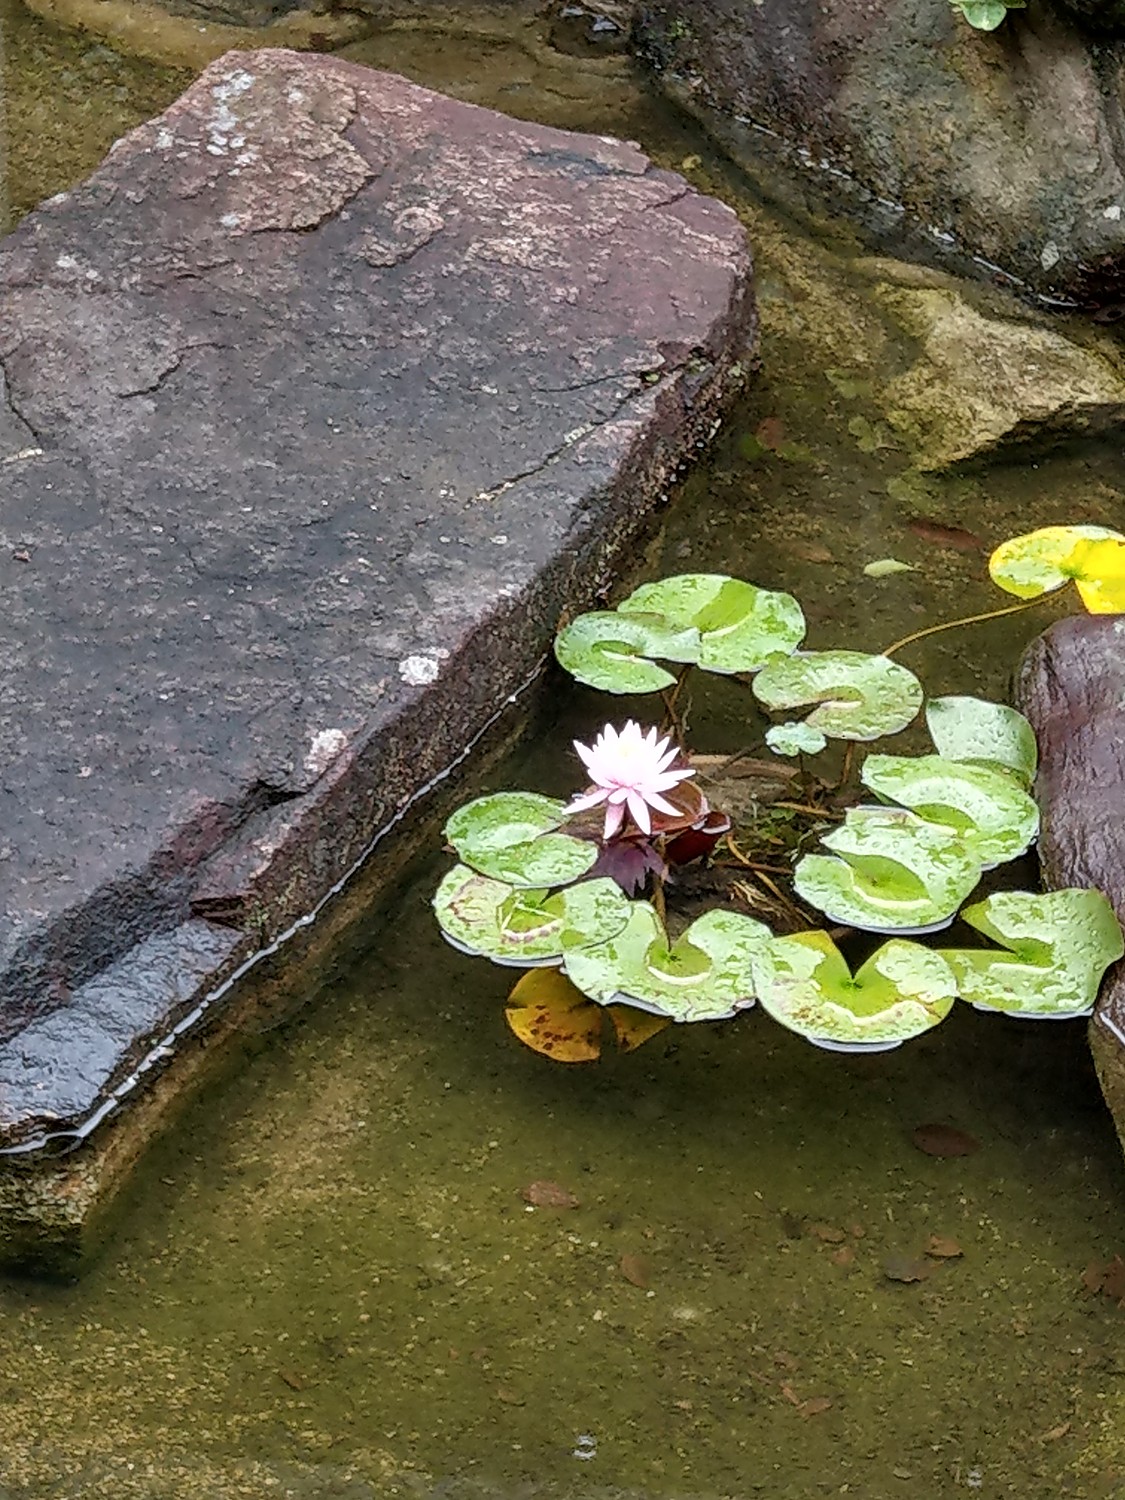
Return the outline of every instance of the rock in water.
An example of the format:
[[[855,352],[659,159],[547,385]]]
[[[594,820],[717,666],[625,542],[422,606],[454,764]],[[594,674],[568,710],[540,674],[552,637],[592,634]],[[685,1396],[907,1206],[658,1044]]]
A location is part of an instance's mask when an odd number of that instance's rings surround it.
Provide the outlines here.
[[[0,558],[5,600],[0,724],[6,780],[0,973],[0,1147],[71,1144],[107,1108],[130,1100],[179,1046],[178,1021],[328,893],[408,804],[449,767],[537,668],[563,612],[584,608],[752,367],[756,329],[748,249],[735,215],[623,142],[528,125],[335,58],[266,51],[222,57],[167,112],[122,140],[88,182],[40,207],[0,247]],[[23,1253],[5,1226],[27,1210],[20,1247],[34,1241],[37,1191],[81,1221],[101,1191],[88,1160],[81,1186],[35,1187],[34,1172],[0,1182],[0,1252]]]
[[[1099,39],[1051,4],[1012,11],[994,33],[975,30],[946,0],[901,0],[893,5],[864,0],[671,0],[641,11],[645,48],[686,103],[711,111],[715,127],[751,164],[770,148],[769,131],[816,194],[851,179],[870,213],[888,210],[887,229],[900,232],[904,217],[939,244],[957,243],[1044,291],[1117,301],[1125,282],[1125,154],[1116,124],[1125,73],[1125,41]],[[1076,7],[1103,15],[1121,5],[1097,0],[1070,0]],[[740,137],[738,120],[767,128]]]
[[[1036,790],[1043,817],[1038,849],[1046,884],[1052,889],[1073,886],[1101,889],[1125,923],[1125,616],[1079,616],[1065,618],[1052,625],[1028,648],[1019,673],[1019,705],[1036,730],[1041,756]],[[1102,1089],[1125,1148],[1125,960],[1109,969],[1090,1026],[1091,1045]]]

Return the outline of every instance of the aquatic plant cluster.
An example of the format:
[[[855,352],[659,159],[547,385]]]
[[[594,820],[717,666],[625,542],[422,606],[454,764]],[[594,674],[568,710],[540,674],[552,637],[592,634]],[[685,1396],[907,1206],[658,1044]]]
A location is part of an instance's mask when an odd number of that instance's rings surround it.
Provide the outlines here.
[[[612,694],[661,693],[670,729],[606,725],[592,746],[574,743],[590,783],[568,803],[522,790],[476,798],[451,815],[444,834],[459,861],[441,882],[432,903],[444,936],[461,951],[529,971],[512,992],[507,1020],[519,1037],[540,1052],[569,1062],[598,1056],[604,1009],[626,1051],[672,1022],[722,1021],[758,1003],[774,1019],[822,1048],[850,1052],[887,1050],[936,1026],[959,999],[981,1010],[1034,1019],[1065,1019],[1090,1014],[1105,968],[1125,952],[1120,925],[1105,895],[1094,890],[998,891],[966,906],[984,873],[1027,852],[1039,832],[1038,808],[1030,792],[1038,761],[1031,724],[1012,707],[971,697],[925,698],[920,681],[891,656],[906,640],[877,653],[801,650],[806,621],[796,598],[723,575],[687,574],[644,584],[614,609],[583,614],[564,627],[555,644],[556,658],[579,682]],[[675,921],[676,868],[705,860],[733,839],[731,818],[702,792],[691,757],[677,741],[676,699],[689,672],[699,669],[746,681],[762,706],[776,713],[809,712],[771,725],[764,740],[776,755],[806,758],[836,739],[853,748],[899,732],[923,712],[934,753],[912,756],[868,753],[858,779],[872,800],[852,806],[820,840],[825,852],[803,853],[792,867],[792,890],[832,926],[886,937],[854,973],[827,929],[778,934],[725,899],[686,925]],[[990,576],[1005,591],[1029,602],[1072,581],[1091,613],[1125,613],[1125,538],[1102,527],[1049,527],[1002,544],[990,557]],[[936,948],[912,940],[948,928],[957,915],[993,946]]]
[[[1026,8],[1028,0],[951,0],[953,9],[960,12],[970,25],[977,29],[988,31],[995,30],[1004,20],[1009,10]]]

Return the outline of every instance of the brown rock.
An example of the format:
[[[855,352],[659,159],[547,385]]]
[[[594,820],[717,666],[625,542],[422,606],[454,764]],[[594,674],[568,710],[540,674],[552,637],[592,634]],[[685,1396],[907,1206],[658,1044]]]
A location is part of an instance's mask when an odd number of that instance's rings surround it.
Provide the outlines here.
[[[1033,642],[1020,665],[1019,706],[1033,724],[1039,741],[1040,766],[1036,789],[1042,812],[1039,853],[1045,881],[1049,888],[1088,887],[1103,891],[1125,922],[1125,617],[1082,615],[1059,620]],[[1125,1147],[1125,963],[1119,962],[1108,971],[1090,1025],[1090,1041],[1101,1085]]]
[[[1095,40],[1086,28],[1092,14],[1122,13],[1116,0],[1071,0],[1087,14],[1079,22],[1047,3],[1012,12],[994,33],[975,31],[945,0],[828,0],[796,6],[792,0],[667,0],[644,12],[647,47],[678,94],[705,113],[719,134],[756,171],[772,157],[798,173],[791,200],[834,192],[902,238],[904,221],[938,247],[953,242],[1042,290],[1112,297],[1125,281],[1125,158],[1115,123],[1125,70],[1125,43]]]

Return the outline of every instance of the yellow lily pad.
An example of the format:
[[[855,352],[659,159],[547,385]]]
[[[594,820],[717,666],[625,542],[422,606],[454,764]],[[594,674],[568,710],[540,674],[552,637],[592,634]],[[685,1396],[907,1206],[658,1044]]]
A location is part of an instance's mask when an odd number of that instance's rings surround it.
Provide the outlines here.
[[[526,972],[511,990],[505,1015],[510,1028],[523,1044],[555,1061],[570,1063],[596,1061],[602,1052],[604,1019],[608,1015],[620,1051],[631,1052],[672,1023],[670,1018],[652,1015],[621,1004],[606,1008],[593,1002],[564,975],[556,969],[539,969]]]
[[[1087,610],[1092,613],[1125,613],[1125,537],[1109,529],[1095,526],[1052,526],[1003,542],[989,558],[990,577],[1003,589],[1021,599],[1033,599],[1073,581]]]

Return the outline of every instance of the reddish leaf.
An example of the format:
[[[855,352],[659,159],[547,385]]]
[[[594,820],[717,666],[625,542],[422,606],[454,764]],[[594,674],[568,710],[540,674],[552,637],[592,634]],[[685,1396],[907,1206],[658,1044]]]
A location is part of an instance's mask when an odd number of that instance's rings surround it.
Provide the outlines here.
[[[883,1259],[883,1270],[886,1277],[896,1282],[911,1283],[924,1280],[932,1274],[934,1266],[922,1257],[912,1257],[902,1253],[892,1253]]]
[[[626,1253],[621,1256],[619,1264],[621,1273],[625,1279],[638,1288],[645,1289],[649,1287],[651,1278],[649,1265],[646,1259],[640,1255]]]
[[[785,431],[784,424],[778,416],[770,416],[760,422],[755,432],[755,436],[758,442],[765,448],[776,453],[785,441]]]
[[[957,1240],[951,1237],[931,1235],[926,1247],[926,1254],[931,1257],[939,1259],[947,1259],[958,1258],[963,1255],[963,1251]]]
[[[537,1180],[532,1182],[522,1190],[521,1195],[526,1202],[536,1207],[564,1209],[574,1209],[580,1206],[580,1200],[562,1185],[549,1180]]]
[[[969,1155],[978,1150],[980,1144],[975,1138],[956,1127],[941,1123],[929,1123],[917,1126],[911,1134],[916,1147],[926,1154],[937,1157],[957,1157]]]
[[[985,543],[978,537],[965,529],[930,521],[920,517],[913,517],[905,521],[906,528],[922,540],[935,546],[967,553],[979,553],[986,550]]]
[[[830,1258],[834,1264],[841,1266],[847,1266],[853,1264],[855,1259],[854,1251],[849,1245],[844,1245],[832,1252]]]
[[[814,564],[828,564],[837,560],[834,554],[824,545],[817,543],[806,543],[798,541],[790,541],[785,544],[789,552],[799,560]]]
[[[831,1408],[833,1404],[831,1398],[821,1396],[808,1399],[801,1404],[799,1408],[800,1415],[806,1419],[818,1415]]]
[[[846,1237],[844,1230],[825,1223],[809,1223],[808,1228],[808,1233],[825,1243],[840,1244]]]

